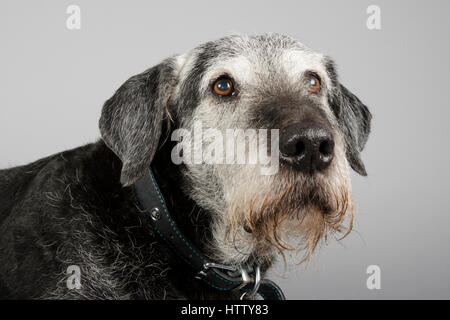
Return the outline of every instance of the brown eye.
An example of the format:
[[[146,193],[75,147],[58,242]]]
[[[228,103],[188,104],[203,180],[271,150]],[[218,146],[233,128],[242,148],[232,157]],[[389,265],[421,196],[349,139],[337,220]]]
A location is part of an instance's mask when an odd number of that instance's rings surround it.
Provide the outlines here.
[[[321,87],[320,79],[317,75],[313,74],[308,74],[306,77],[306,82],[309,92],[314,93],[316,93],[320,91]]]
[[[214,82],[213,87],[213,92],[220,96],[230,96],[234,91],[233,82],[230,78],[226,77],[221,77]]]

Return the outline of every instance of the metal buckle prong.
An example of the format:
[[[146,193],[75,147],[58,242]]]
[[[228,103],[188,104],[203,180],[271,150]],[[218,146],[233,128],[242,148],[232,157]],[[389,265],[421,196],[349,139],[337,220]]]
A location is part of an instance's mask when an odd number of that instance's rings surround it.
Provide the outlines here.
[[[206,271],[211,268],[213,268],[225,270],[234,272],[238,270],[236,267],[220,264],[214,263],[210,263],[208,262],[203,265],[204,270]]]
[[[203,265],[203,269],[199,271],[195,278],[200,279],[202,279],[207,276],[207,271],[212,268],[235,272],[239,270],[235,267],[221,264],[213,263],[208,262]]]

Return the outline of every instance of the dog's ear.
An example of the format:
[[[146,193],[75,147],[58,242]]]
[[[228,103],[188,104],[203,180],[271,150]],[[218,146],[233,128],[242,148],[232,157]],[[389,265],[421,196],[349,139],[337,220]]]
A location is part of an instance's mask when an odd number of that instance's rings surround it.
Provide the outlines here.
[[[344,135],[346,143],[346,153],[349,163],[354,170],[361,175],[366,176],[367,174],[364,164],[360,157],[360,153],[363,149],[367,141],[370,132],[372,115],[366,105],[365,105],[352,93],[348,89],[338,82],[335,74],[333,65],[329,65],[329,72],[334,83],[334,87],[329,97],[329,103],[337,118],[341,129]]]
[[[174,59],[167,59],[160,64],[140,74],[134,76],[127,80],[103,106],[99,125],[101,136],[106,144],[121,160],[123,165],[120,180],[123,186],[128,186],[132,184],[142,176],[151,163],[159,144],[162,132],[163,122],[170,119],[169,106],[171,94],[176,84],[174,65]]]
[[[357,97],[341,84],[337,87],[338,92],[335,96],[334,103],[340,109],[338,119],[346,141],[347,147],[347,158],[352,168],[361,175],[366,176],[367,174],[364,164],[360,157],[360,153],[363,149],[368,139],[371,127],[371,120],[372,116],[367,106],[362,103]]]

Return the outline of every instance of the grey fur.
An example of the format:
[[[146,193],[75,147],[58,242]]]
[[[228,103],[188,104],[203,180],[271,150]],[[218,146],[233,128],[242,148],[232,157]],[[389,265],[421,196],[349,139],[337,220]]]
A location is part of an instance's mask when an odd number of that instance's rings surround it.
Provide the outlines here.
[[[124,186],[130,185],[139,178],[150,164],[157,149],[162,131],[163,123],[169,119],[168,107],[171,93],[176,83],[174,72],[173,59],[168,59],[160,64],[128,79],[106,103],[103,108],[99,125],[102,137],[105,142],[119,157],[123,163],[121,181]]]
[[[329,104],[333,109],[339,121],[340,127],[344,134],[347,146],[347,157],[353,169],[361,175],[366,176],[367,174],[365,167],[360,157],[360,153],[363,149],[367,141],[370,132],[372,116],[367,107],[352,93],[344,86],[338,82],[334,64],[329,57],[326,62],[328,72],[334,84],[333,89],[329,95]]]

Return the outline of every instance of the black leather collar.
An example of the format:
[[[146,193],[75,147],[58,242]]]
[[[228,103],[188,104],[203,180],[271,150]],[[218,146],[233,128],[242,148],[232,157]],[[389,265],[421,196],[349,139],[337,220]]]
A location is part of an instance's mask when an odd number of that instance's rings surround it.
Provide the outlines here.
[[[196,278],[204,281],[213,288],[223,291],[238,290],[241,294],[241,298],[253,298],[253,295],[257,293],[265,300],[285,300],[284,295],[280,288],[272,281],[265,279],[260,279],[259,274],[259,265],[249,269],[237,269],[233,267],[215,263],[209,260],[185,238],[171,217],[167,208],[166,204],[151,170],[150,167],[144,176],[134,184],[134,189],[143,214],[148,215],[154,229],[159,235],[185,263],[194,269],[197,273]]]

